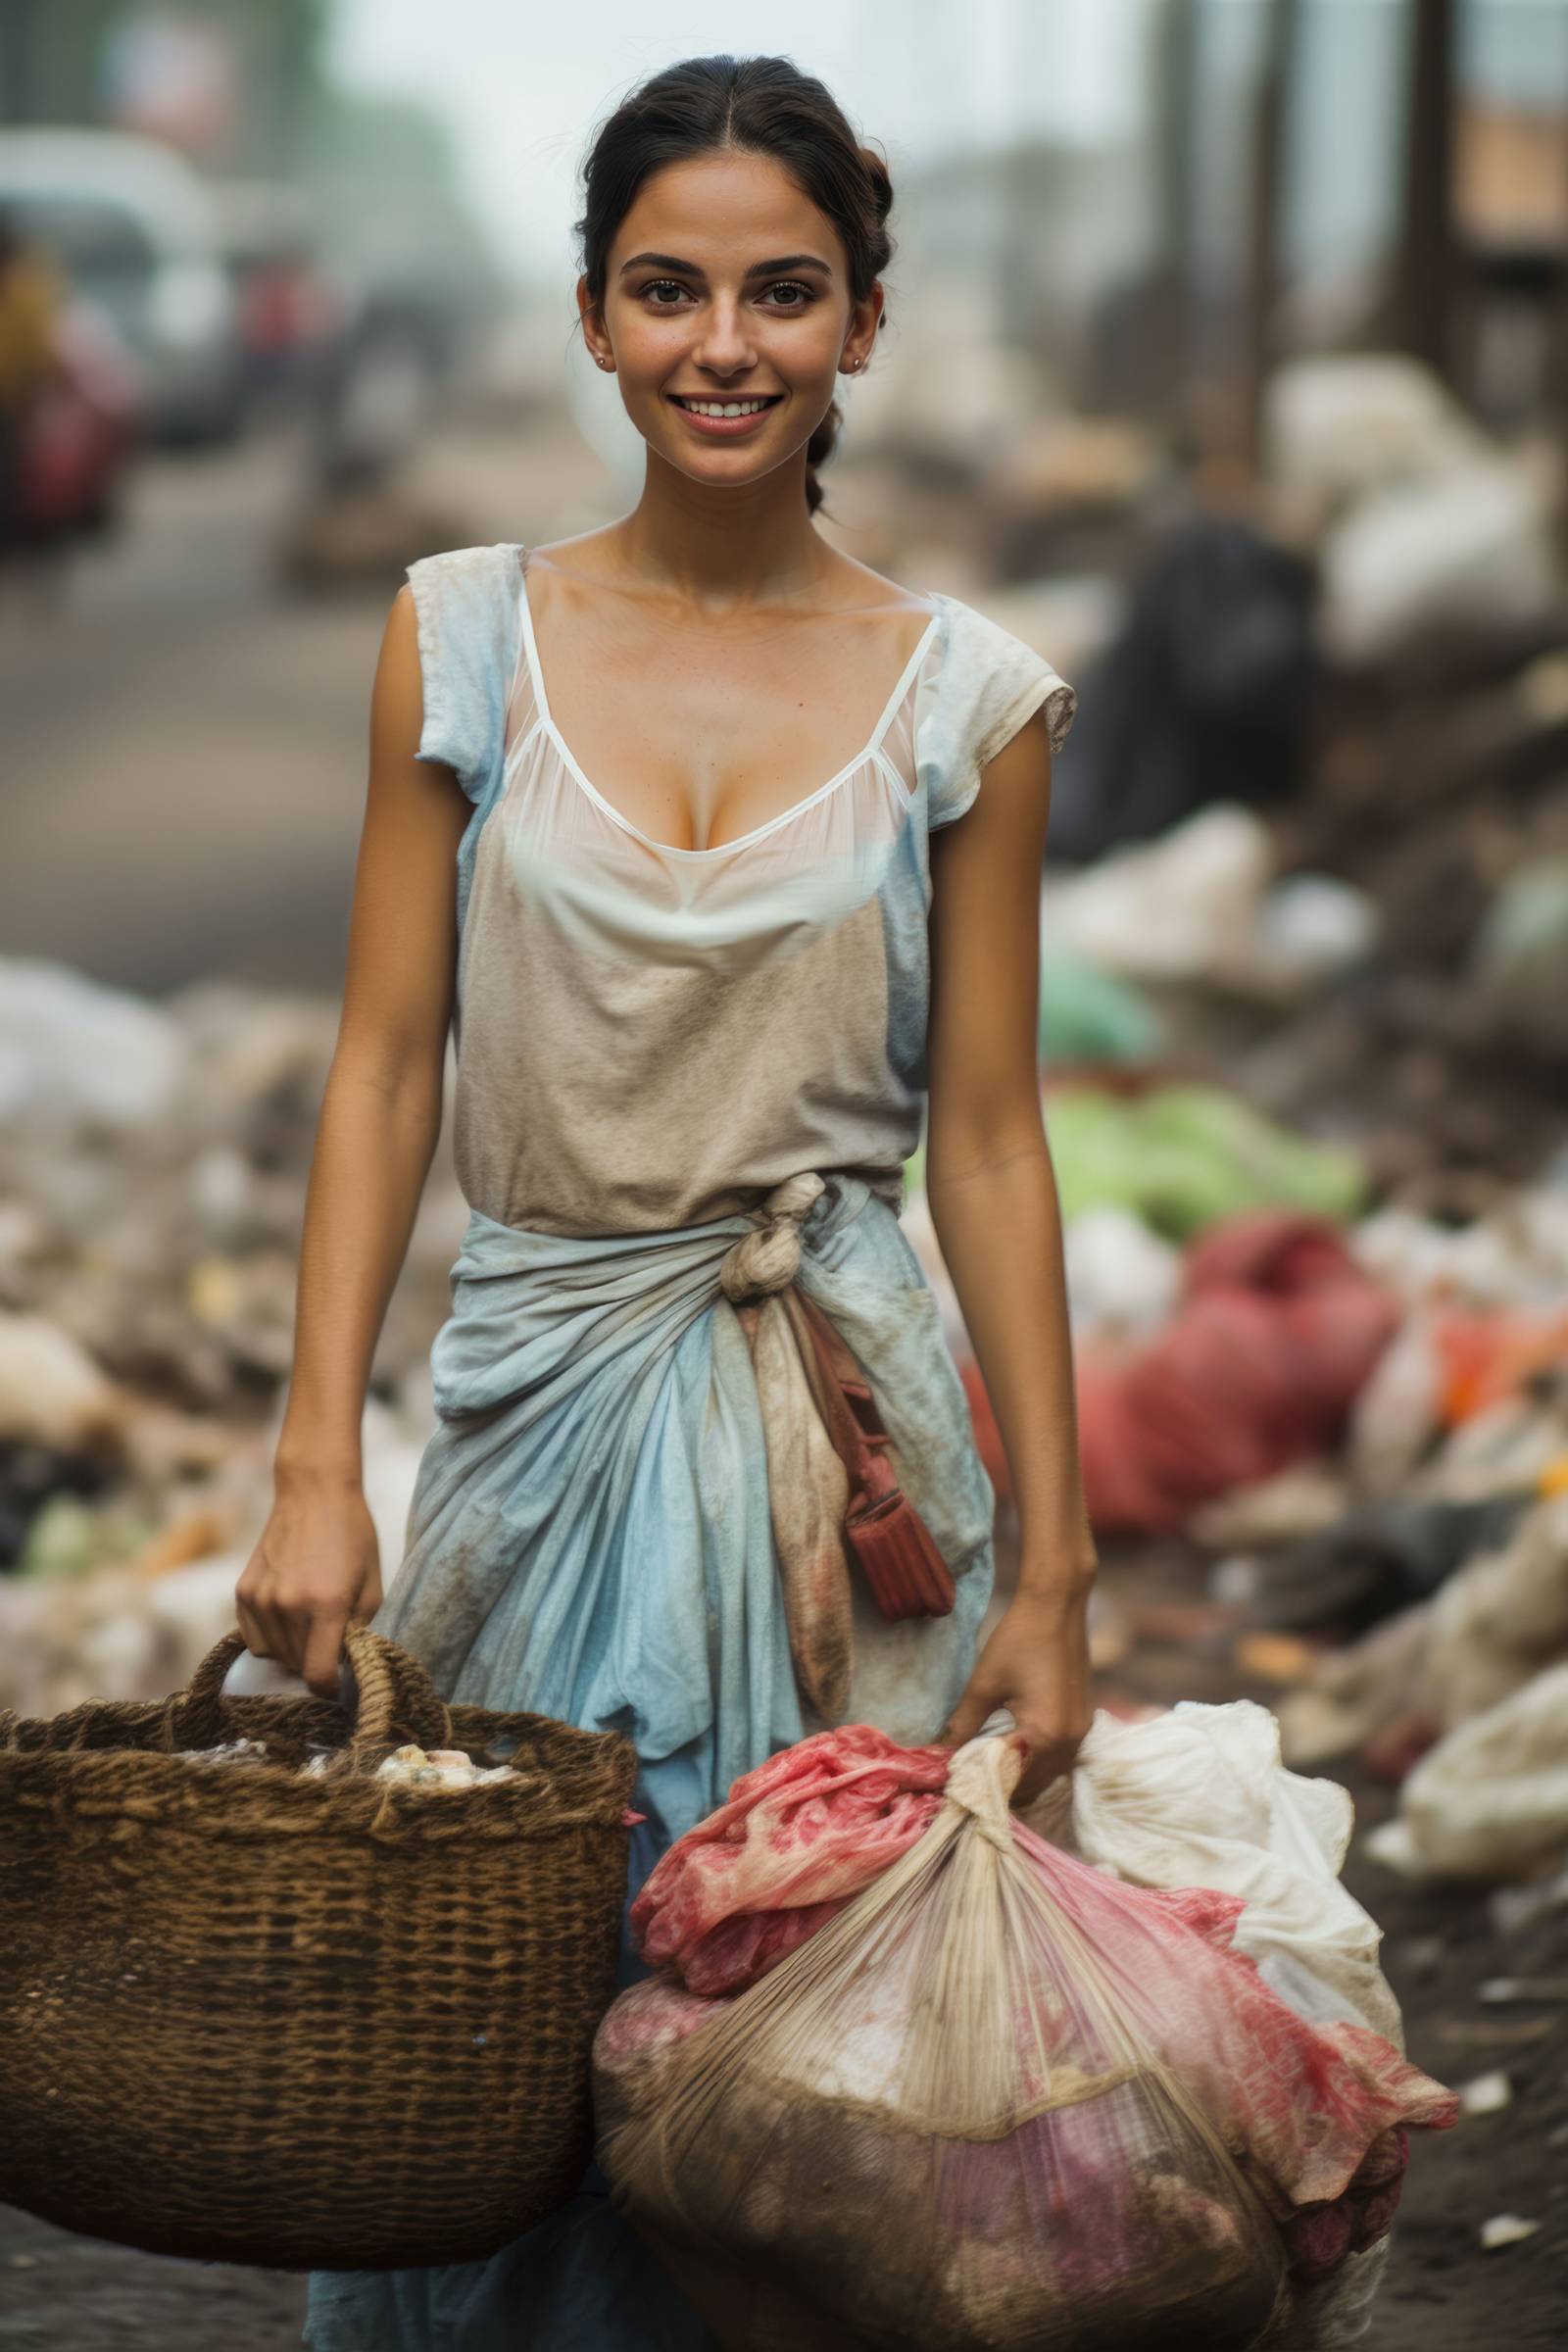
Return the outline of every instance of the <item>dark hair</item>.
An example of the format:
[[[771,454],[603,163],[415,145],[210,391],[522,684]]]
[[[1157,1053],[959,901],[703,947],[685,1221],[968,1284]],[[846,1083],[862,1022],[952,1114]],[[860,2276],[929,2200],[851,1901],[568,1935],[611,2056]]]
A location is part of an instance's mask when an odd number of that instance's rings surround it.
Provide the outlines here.
[[[836,227],[848,257],[853,298],[863,301],[895,249],[885,224],[893,203],[890,177],[883,158],[859,140],[825,85],[782,56],[737,57],[721,54],[679,62],[643,81],[601,125],[583,167],[584,212],[576,226],[590,300],[596,308],[603,304],[609,252],[618,227],[650,175],[667,165],[725,149],[773,157]],[[806,487],[808,510],[814,514],[822,502],[817,470],[834,448],[842,416],[835,400],[808,443]]]

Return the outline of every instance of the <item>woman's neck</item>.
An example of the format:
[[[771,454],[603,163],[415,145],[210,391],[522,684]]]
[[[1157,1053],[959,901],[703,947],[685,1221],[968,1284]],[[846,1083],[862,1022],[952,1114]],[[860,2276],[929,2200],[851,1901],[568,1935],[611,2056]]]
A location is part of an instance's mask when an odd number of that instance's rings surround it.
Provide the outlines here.
[[[699,484],[650,452],[643,492],[634,510],[605,534],[606,551],[643,585],[663,589],[714,613],[805,597],[838,563],[812,522],[805,499],[805,453],[758,480],[727,489]]]

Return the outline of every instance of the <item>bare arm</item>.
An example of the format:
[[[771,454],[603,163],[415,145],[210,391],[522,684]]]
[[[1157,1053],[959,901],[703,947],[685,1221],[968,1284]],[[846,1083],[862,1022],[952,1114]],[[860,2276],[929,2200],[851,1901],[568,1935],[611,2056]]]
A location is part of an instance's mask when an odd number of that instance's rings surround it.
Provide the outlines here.
[[[1009,1705],[1033,1751],[1019,1790],[1026,1799],[1069,1764],[1090,1719],[1087,1603],[1096,1564],[1081,1480],[1059,1206],[1041,1108],[1038,1075],[1039,891],[1051,796],[1051,755],[1043,717],[1037,714],[985,769],[978,797],[963,816],[932,836],[932,981],[926,1183],[932,1222],[956,1293],[1005,1449],[1020,1518],[1021,1555],[1018,1594],[984,1648],[946,1736],[967,1739],[995,1706]]]
[[[344,1629],[380,1604],[379,1562],[362,1487],[361,1425],[374,1348],[408,1244],[440,1129],[445,1044],[452,1008],[456,950],[455,857],[470,808],[450,771],[417,760],[423,703],[411,590],[403,588],[387,620],[372,691],[367,807],[358,858],[340,1025],[316,1137],[302,1230],[291,1384],[275,1459],[273,1510],[236,1591],[240,1626],[253,1652],[282,1661],[323,1692],[334,1690]]]

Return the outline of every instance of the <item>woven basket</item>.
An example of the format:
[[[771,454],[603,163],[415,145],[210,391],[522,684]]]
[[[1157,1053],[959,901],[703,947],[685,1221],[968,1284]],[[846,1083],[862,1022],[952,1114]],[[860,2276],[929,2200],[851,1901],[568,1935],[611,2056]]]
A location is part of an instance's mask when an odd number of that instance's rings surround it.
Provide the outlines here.
[[[65,2227],[158,2252],[290,2268],[370,2269],[483,2258],[567,2200],[592,2150],[588,2056],[612,1991],[629,1847],[623,1813],[637,1768],[629,1741],[535,1716],[445,1705],[410,1655],[363,1627],[346,1639],[360,1697],[355,1716],[325,1698],[223,1694],[222,1681],[244,1642],[231,1633],[167,1703],[90,1704],[41,1722],[0,1712],[0,2197]],[[511,1763],[519,1779],[431,1793],[373,1779],[374,1767],[403,1740],[468,1749],[481,1763]],[[194,1763],[175,1753],[242,1737],[266,1741],[266,1761]],[[299,1773],[310,1743],[337,1750],[320,1778]]]

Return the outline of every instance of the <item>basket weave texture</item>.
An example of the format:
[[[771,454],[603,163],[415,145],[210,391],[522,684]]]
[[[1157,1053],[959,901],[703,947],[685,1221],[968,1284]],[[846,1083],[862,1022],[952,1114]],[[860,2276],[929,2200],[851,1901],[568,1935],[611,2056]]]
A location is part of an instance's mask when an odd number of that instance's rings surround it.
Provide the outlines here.
[[[92,1703],[43,1721],[0,1712],[0,2197],[67,2228],[164,2253],[289,2268],[365,2269],[481,2259],[568,2199],[592,2149],[588,2063],[594,2032],[612,1994],[629,1844],[623,1814],[637,1769],[630,1741],[536,1716],[445,1704],[409,1653],[363,1627],[347,1634],[359,1702],[222,1693],[243,1638],[225,1636],[182,1691],[160,1703]],[[373,1778],[378,1763],[409,1740],[513,1766],[517,1779],[431,1792]],[[241,1737],[266,1741],[266,1760],[198,1763],[178,1754]],[[312,1744],[335,1751],[318,1778],[300,1773]]]

